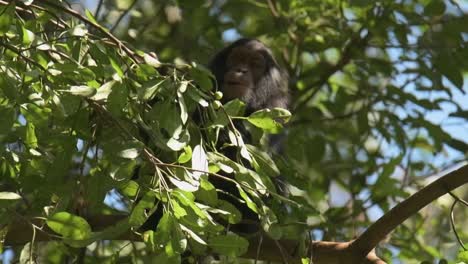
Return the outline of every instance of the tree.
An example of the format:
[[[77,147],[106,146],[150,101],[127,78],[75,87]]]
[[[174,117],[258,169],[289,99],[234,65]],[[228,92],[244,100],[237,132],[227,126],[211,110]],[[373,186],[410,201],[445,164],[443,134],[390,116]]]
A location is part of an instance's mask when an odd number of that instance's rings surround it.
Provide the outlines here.
[[[463,75],[468,69],[466,38],[466,6],[452,1],[315,1],[311,0],[227,1],[138,1],[98,1],[94,12],[76,12],[63,1],[37,0],[33,1],[0,1],[0,219],[4,257],[12,253],[22,262],[58,263],[69,262],[150,262],[165,263],[194,262],[211,254],[221,256],[223,261],[235,261],[239,257],[296,263],[312,256],[315,263],[384,263],[380,259],[417,263],[468,261],[466,247],[466,191],[450,192],[468,181],[466,165],[448,173],[431,184],[435,174],[450,166],[466,160],[467,140],[460,133],[465,132],[468,115]],[[290,119],[286,111],[264,111],[248,117],[242,117],[243,102],[235,101],[220,106],[208,71],[202,66],[223,43],[239,36],[258,37],[274,49],[291,76],[292,116],[285,133],[284,156],[270,154],[262,139],[279,126],[277,119]],[[232,233],[219,219],[232,224],[241,219],[236,209],[219,199],[209,180],[213,177],[235,182],[246,204],[259,215],[262,232],[248,236]],[[222,156],[215,143],[219,129],[226,129],[241,143],[232,119],[243,119],[256,139],[254,146],[238,144],[239,152],[250,164]],[[144,231],[139,228],[156,208],[165,213],[153,230]],[[279,175],[288,185],[288,195],[284,197],[275,192],[270,178]],[[210,122],[201,124],[192,118],[195,110],[210,115]],[[418,214],[420,209],[444,194],[448,194],[429,210]],[[396,227],[394,231],[375,253],[371,250]],[[375,224],[376,210],[387,212]],[[450,132],[449,122],[459,122],[457,129]],[[235,178],[226,177],[226,171],[234,171]],[[439,123],[434,114],[443,115]]]

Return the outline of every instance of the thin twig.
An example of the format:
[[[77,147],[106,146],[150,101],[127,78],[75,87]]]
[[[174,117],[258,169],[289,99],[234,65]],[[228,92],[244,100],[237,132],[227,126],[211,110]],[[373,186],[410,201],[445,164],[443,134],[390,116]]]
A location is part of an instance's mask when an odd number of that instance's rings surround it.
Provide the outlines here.
[[[39,68],[43,71],[47,73],[47,69],[40,64],[28,57],[23,55],[21,51],[15,47],[9,44],[2,42],[0,42],[0,46],[2,46],[11,51],[15,53],[19,56],[25,60],[29,63]]]
[[[450,221],[452,230],[457,240],[460,245],[464,250],[465,251],[467,251],[467,249],[464,245],[464,244],[459,235],[456,229],[455,223],[454,210],[456,205],[459,201],[456,199],[453,203],[450,210]]]
[[[451,226],[456,238],[463,249],[466,251],[468,250],[465,246],[458,233],[455,226],[454,209],[456,204],[459,202],[466,206],[468,206],[468,202],[460,198],[451,192],[449,192],[449,196],[450,195],[455,199],[451,207],[450,214]]]
[[[98,30],[103,34],[109,38],[120,48],[135,62],[133,63],[137,63],[141,60],[138,59],[139,55],[135,53],[129,48],[121,41],[117,38],[105,28],[104,27],[100,25],[95,23],[87,18],[83,16],[79,13],[69,8],[67,8],[59,4],[57,4],[47,0],[36,0],[36,1],[52,7],[62,11],[86,23],[86,24],[90,25]]]
[[[104,0],[99,0],[94,16],[94,19],[95,17],[96,21],[99,21],[98,17],[101,9],[103,5]]]
[[[114,24],[110,30],[110,31],[112,34],[122,20],[128,13],[134,7],[138,0],[134,0],[132,4],[121,14]]]

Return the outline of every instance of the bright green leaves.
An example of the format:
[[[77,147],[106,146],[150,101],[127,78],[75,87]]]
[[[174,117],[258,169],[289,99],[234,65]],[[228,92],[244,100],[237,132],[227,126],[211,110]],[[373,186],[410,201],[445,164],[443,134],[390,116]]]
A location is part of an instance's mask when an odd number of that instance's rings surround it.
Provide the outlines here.
[[[33,32],[22,26],[21,31],[22,40],[22,44],[26,46],[30,45],[35,39],[35,36]]]
[[[90,238],[91,234],[91,228],[89,224],[88,224],[86,220],[78,216],[70,214],[66,212],[60,212],[56,213],[48,218],[46,223],[51,229],[62,236],[63,238],[73,240],[84,240]]]
[[[16,193],[10,192],[0,192],[0,200],[16,200],[21,199],[21,196]]]
[[[89,97],[93,96],[96,92],[96,89],[93,88],[88,86],[83,86],[83,85],[81,86],[71,86],[69,90],[64,90],[64,92],[68,92],[74,95],[85,97]]]
[[[161,65],[161,63],[157,58],[146,53],[143,56],[145,63],[146,63],[151,66],[155,68],[159,68]]]
[[[28,122],[26,125],[26,129],[25,140],[26,145],[31,148],[37,148],[38,146],[38,141],[36,136],[35,127],[33,123]]]
[[[251,123],[260,128],[270,133],[275,134],[280,132],[282,128],[283,124],[287,123],[291,117],[291,113],[285,109],[277,108],[272,109],[266,109],[255,112],[246,119]]]
[[[62,236],[65,243],[73,247],[81,248],[85,247],[98,240],[113,238],[117,237],[123,233],[128,231],[130,227],[127,220],[118,221],[115,225],[111,225],[98,232],[92,232],[91,227],[87,221],[83,218],[63,211],[54,214],[48,217],[46,221],[47,226],[52,230]]]
[[[88,32],[88,31],[85,25],[83,24],[79,24],[72,28],[70,34],[73,36],[81,37],[85,36]]]
[[[459,261],[461,262],[459,263],[464,263],[468,262],[468,251],[462,251],[458,254],[457,259]]]
[[[188,162],[192,157],[192,148],[189,146],[185,146],[187,147],[184,147],[183,151],[179,157],[178,160],[178,162],[182,164]]]

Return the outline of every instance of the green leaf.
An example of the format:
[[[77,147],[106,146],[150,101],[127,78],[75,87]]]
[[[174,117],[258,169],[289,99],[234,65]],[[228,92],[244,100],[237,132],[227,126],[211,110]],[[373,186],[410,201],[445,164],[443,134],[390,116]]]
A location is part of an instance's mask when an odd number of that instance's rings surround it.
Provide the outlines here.
[[[166,214],[163,214],[156,228],[156,232],[150,231],[151,232],[146,232],[144,233],[143,238],[144,242],[148,244],[152,247],[154,247],[165,246],[169,240],[171,232],[174,226],[174,221],[173,217],[169,214],[165,213]]]
[[[468,264],[468,251],[462,251],[458,254],[457,259],[460,261],[467,262]]]
[[[131,180],[127,182],[123,184],[123,185],[120,189],[123,195],[127,196],[128,197],[135,197],[138,193],[140,187],[138,183],[132,180]]]
[[[365,7],[373,3],[374,3],[374,1],[368,0],[352,0],[351,2],[350,0],[351,5],[359,7]]]
[[[181,229],[184,231],[188,233],[188,237],[192,238],[193,239],[197,242],[203,245],[204,245],[208,244],[198,235],[195,232],[183,225],[180,225]]]
[[[123,158],[128,159],[134,159],[138,157],[139,155],[140,149],[136,148],[127,148],[129,149],[125,149],[117,153],[117,155]]]
[[[113,90],[114,84],[115,86],[118,82],[114,80],[112,80],[110,81],[105,83],[101,86],[98,88],[96,94],[91,98],[94,100],[98,101],[103,100],[107,100],[107,99],[109,95]]]
[[[4,95],[10,100],[14,101],[17,99],[18,95],[18,90],[16,89],[17,85],[15,80],[6,74],[2,72],[0,72],[0,91],[3,91]]]
[[[98,23],[94,17],[94,15],[87,9],[86,8],[85,13],[86,17],[91,21],[96,24],[98,24]]]
[[[21,196],[16,193],[12,192],[0,192],[0,200],[16,200],[21,199]]]
[[[194,63],[193,62],[192,66],[189,71],[190,75],[195,81],[202,90],[208,91],[212,90],[213,86],[213,83],[212,78],[214,78],[210,71],[201,65]]]
[[[187,81],[186,83],[185,81],[181,83],[177,91],[178,101],[180,113],[180,117],[182,121],[183,124],[186,124],[187,121],[189,116],[187,105],[186,106],[183,94],[186,91],[184,91],[187,87]]]
[[[14,108],[12,108],[0,106],[0,115],[2,118],[2,122],[0,122],[0,139],[2,135],[8,134],[11,130],[15,121],[16,117]]]
[[[37,141],[35,126],[30,122],[29,121],[26,125],[26,134],[25,143],[31,148],[37,148],[38,146],[38,139]]]
[[[464,110],[460,109],[455,112],[452,113],[448,116],[455,117],[466,119],[468,120],[468,110]]]
[[[248,207],[256,213],[258,214],[259,212],[259,210],[257,206],[243,189],[238,186],[238,188],[237,188],[240,194],[244,201],[246,201]]]
[[[270,133],[274,134],[279,133],[282,128],[284,124],[288,122],[292,114],[287,110],[280,108],[275,108],[271,110],[267,109],[261,110],[253,113],[246,119],[254,125]]]
[[[148,132],[157,134],[152,138],[158,145],[167,149],[175,151],[180,151],[186,146],[190,139],[190,135],[183,125],[177,106],[169,100],[157,102],[149,113],[148,117],[153,129]]]
[[[208,97],[201,91],[195,87],[193,86],[189,86],[189,88],[186,93],[189,97],[191,99],[195,102],[197,102],[200,106],[204,107],[208,107],[209,105],[209,104],[206,98]]]
[[[109,176],[113,179],[117,181],[122,181],[131,179],[134,173],[135,168],[137,163],[135,159],[132,159],[128,160],[119,162],[119,164],[113,164],[109,172]]]
[[[231,224],[236,224],[242,221],[242,213],[232,204],[224,200],[219,200],[217,207],[221,210],[228,212],[228,215],[222,214],[221,213],[220,217],[225,219]]]
[[[445,12],[446,7],[444,1],[442,0],[432,0],[425,6],[424,10],[424,14],[429,17],[441,15]]]
[[[198,182],[193,182],[197,184],[189,183],[188,181],[184,181],[176,178],[174,177],[168,176],[169,179],[171,183],[181,190],[189,192],[193,192],[197,191],[199,186]]]
[[[46,222],[49,227],[55,232],[61,235],[66,239],[79,240],[83,240],[88,239],[91,235],[91,228],[87,221],[83,218],[75,215],[73,215],[67,212],[58,212],[49,217]]]
[[[178,157],[178,162],[182,164],[186,163],[191,160],[192,156],[192,148],[189,146],[187,146],[183,148],[184,152]]]
[[[252,145],[246,145],[247,148],[249,152],[253,157],[254,158],[254,162],[253,164],[255,168],[259,173],[263,173],[267,175],[269,177],[275,177],[277,176],[281,173],[273,160],[267,153]]]
[[[154,79],[146,82],[140,87],[138,89],[138,95],[139,99],[146,101],[152,100],[157,94],[160,89],[161,89],[161,85],[166,81],[166,79],[160,80],[162,79]]]
[[[201,175],[205,174],[204,171],[208,171],[208,165],[207,156],[205,151],[202,146],[203,145],[198,145],[194,147],[192,157],[192,169],[194,169],[193,175],[195,179],[199,179]]]
[[[208,243],[211,248],[217,253],[225,256],[236,257],[241,256],[246,253],[249,245],[248,240],[236,234],[230,233],[231,234],[216,236],[211,238]]]
[[[31,261],[31,257],[33,256],[34,249],[31,242],[27,242],[29,243],[26,243],[21,251],[19,259],[19,263],[30,263],[35,261]]]
[[[199,217],[205,220],[208,216],[205,211],[203,211],[199,208],[195,202],[195,197],[192,193],[179,190],[174,190],[176,191],[172,192],[172,197],[174,198],[172,201],[178,200],[181,204],[192,209],[195,214]]]
[[[450,53],[442,53],[435,59],[434,64],[437,69],[455,86],[463,93],[466,92],[463,90],[464,80],[463,75],[461,71],[462,71],[459,64],[457,64],[455,60]]]
[[[121,79],[122,77],[123,79],[124,73],[121,68],[119,64],[111,57],[109,57],[109,60],[112,67]]]
[[[112,90],[107,99],[108,103],[108,108],[110,112],[117,116],[120,116],[124,111],[127,105],[129,100],[128,99],[129,92],[127,86],[123,84],[113,85]]]
[[[174,255],[170,255],[166,253],[162,253],[153,258],[152,257],[152,262],[155,263],[175,264],[179,264],[182,263],[181,256],[180,254]]]
[[[85,97],[91,97],[96,94],[97,90],[94,88],[87,86],[81,85],[79,86],[71,86],[69,90],[62,90],[62,91],[70,93],[74,95]]]
[[[75,27],[71,29],[71,33],[69,33],[73,36],[83,37],[84,36],[89,32],[84,24],[79,24],[75,26]]]
[[[155,202],[156,198],[153,192],[149,191],[144,194],[144,195],[142,199],[137,203],[129,217],[129,224],[133,227],[139,227],[145,223],[147,219],[156,209]]]
[[[22,37],[22,41],[23,45],[27,46],[29,45],[34,41],[35,37],[34,33],[31,31],[22,26],[22,31],[21,35]]]
[[[10,2],[9,4],[0,6],[0,36],[4,36],[8,31],[10,27],[10,26],[14,24],[14,18],[15,4],[14,2]]]
[[[197,199],[209,205],[214,205],[216,204],[218,200],[218,196],[216,190],[214,186],[207,178],[207,176],[202,176],[200,179],[200,187],[195,193],[195,197],[196,195]]]
[[[176,200],[170,200],[170,201],[172,208],[174,216],[178,219],[179,219],[187,215],[187,211],[181,206],[180,205]]]
[[[223,109],[219,109],[216,113],[216,118],[212,125],[212,126],[223,127],[227,126],[230,123],[228,118],[226,114],[231,117],[234,117],[243,116],[245,109],[245,103],[237,99],[236,99],[226,103],[223,107]]]
[[[158,58],[149,54],[145,53],[143,56],[145,63],[153,67],[158,68],[162,65]]]
[[[449,146],[463,153],[467,153],[468,151],[468,144],[466,142],[453,138],[452,138],[448,140],[447,143]]]

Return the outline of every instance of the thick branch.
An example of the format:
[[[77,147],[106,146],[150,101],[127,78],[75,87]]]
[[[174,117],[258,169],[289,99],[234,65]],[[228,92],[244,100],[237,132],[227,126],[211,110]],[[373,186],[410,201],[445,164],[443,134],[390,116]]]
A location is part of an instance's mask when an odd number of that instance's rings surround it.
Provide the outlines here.
[[[359,238],[352,243],[351,248],[352,251],[360,254],[360,256],[365,256],[369,252],[394,229],[401,224],[412,215],[416,213],[421,209],[436,199],[454,189],[464,184],[468,183],[468,165],[464,165],[464,166],[455,170],[450,172],[427,186],[396,206],[383,216],[366,230]]]

